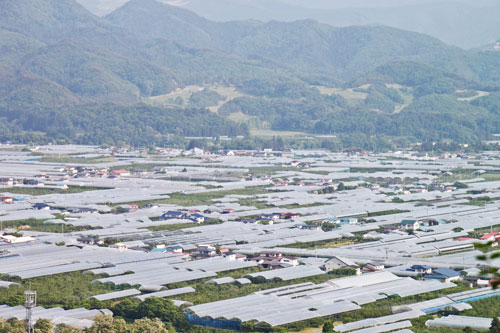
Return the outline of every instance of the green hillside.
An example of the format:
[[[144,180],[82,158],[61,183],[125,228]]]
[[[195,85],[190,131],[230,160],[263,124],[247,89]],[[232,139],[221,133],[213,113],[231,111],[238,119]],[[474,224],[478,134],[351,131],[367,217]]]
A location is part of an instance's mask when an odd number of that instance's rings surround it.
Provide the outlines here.
[[[151,0],[133,0],[104,18],[95,16],[73,0],[0,0],[0,54],[4,62],[0,70],[0,116],[5,119],[0,128],[0,140],[58,140],[81,143],[126,142],[137,144],[180,144],[182,136],[248,135],[250,127],[265,130],[337,135],[343,145],[384,145],[376,140],[404,142],[451,139],[460,142],[482,140],[499,131],[498,114],[500,83],[500,51],[467,51],[444,43],[426,35],[385,27],[359,26],[336,28],[310,20],[290,22],[212,22],[188,11]],[[189,86],[193,92],[178,102],[171,98]]]

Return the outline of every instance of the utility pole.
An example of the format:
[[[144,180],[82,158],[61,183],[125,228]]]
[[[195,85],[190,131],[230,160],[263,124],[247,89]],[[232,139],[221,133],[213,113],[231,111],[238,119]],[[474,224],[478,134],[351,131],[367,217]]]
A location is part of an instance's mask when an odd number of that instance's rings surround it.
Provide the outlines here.
[[[29,333],[33,333],[35,332],[34,328],[33,313],[33,308],[36,307],[36,291],[32,291],[30,286],[29,290],[24,292],[25,296],[26,320],[26,332]]]

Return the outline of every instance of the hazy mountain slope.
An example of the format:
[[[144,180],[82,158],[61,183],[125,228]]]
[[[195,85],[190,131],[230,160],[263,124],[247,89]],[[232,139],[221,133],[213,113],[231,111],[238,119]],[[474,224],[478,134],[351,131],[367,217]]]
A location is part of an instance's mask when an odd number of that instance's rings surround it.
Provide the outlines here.
[[[55,107],[66,105],[74,105],[81,102],[79,98],[71,93],[69,90],[58,84],[29,72],[21,70],[14,70],[6,66],[0,66],[0,96],[0,103],[4,103],[12,105],[22,105],[26,107],[30,107],[44,105],[51,105]]]
[[[73,93],[96,99],[101,99],[111,102],[137,102],[141,96],[146,96],[162,94],[172,90],[175,86],[173,77],[161,68],[121,57],[102,50],[94,50],[90,47],[81,45],[71,40],[65,40],[47,47],[31,55],[30,59],[24,63],[24,68],[35,73],[67,87]]]
[[[0,28],[0,54],[2,58],[2,63],[9,66],[14,67],[18,67],[22,62],[25,56],[31,53],[44,46],[45,44],[41,42],[34,38],[12,31]]]
[[[495,98],[500,80],[500,52],[473,52],[450,46],[430,36],[386,27],[353,27],[337,28],[310,20],[287,22],[213,22],[178,7],[173,7],[150,0],[134,0],[105,18],[96,17],[72,0],[20,0],[15,2],[0,0],[1,31],[0,54],[8,67],[0,68],[0,115],[4,123],[0,130],[16,138],[41,130],[47,138],[83,143],[96,143],[124,141],[136,144],[180,144],[179,135],[197,136],[248,135],[247,124],[270,127],[276,130],[293,130],[313,133],[338,135],[345,144],[373,142],[375,136],[406,137],[411,141],[450,139],[461,141],[481,140],[500,130]],[[144,106],[143,97],[176,98],[173,90],[188,86],[196,91],[206,88],[230,91],[232,97],[218,95],[196,105],[203,106],[221,102],[215,113],[182,107],[190,103],[165,104],[169,109]],[[227,119],[238,119],[238,124]]]
[[[467,48],[478,47],[490,42],[497,37],[495,33],[500,30],[500,4],[490,1],[388,1],[384,3],[380,1],[341,1],[297,1],[284,3],[280,1],[259,0],[189,0],[185,1],[171,1],[210,19],[220,21],[255,19],[267,21],[272,20],[287,21],[305,19],[313,19],[335,26],[342,26],[376,24],[386,25],[401,29],[425,33],[438,38],[448,43]],[[379,4],[383,8],[376,8]]]
[[[112,23],[146,38],[159,37],[188,43],[199,47],[216,49],[248,59],[256,60],[263,65],[270,63],[280,64],[295,72],[329,76],[333,79],[349,80],[388,61],[401,60],[419,61],[460,75],[469,79],[491,83],[498,79],[495,73],[496,60],[491,56],[477,55],[446,44],[430,36],[386,27],[354,27],[336,28],[310,20],[290,22],[271,22],[263,24],[246,22],[217,23],[209,21],[183,9],[167,5],[154,0],[132,0],[106,17]],[[477,61],[492,63],[486,71],[476,65]]]

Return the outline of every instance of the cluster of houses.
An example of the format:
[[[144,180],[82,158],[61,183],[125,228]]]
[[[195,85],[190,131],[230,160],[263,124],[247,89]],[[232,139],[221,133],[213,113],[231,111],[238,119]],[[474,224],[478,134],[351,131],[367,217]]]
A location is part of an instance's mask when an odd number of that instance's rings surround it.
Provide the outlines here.
[[[27,236],[18,236],[11,234],[5,233],[1,234],[0,232],[0,242],[4,242],[10,244],[15,244],[26,243],[30,242],[35,241],[35,238]]]
[[[419,229],[425,229],[429,227],[445,224],[449,222],[441,219],[427,219],[421,220],[409,219],[405,219],[400,222],[400,229],[406,231],[415,231]]]
[[[246,224],[255,224],[260,223],[269,224],[273,224],[278,221],[283,220],[291,220],[300,216],[301,215],[297,213],[285,212],[277,212],[273,213],[263,213],[258,216],[245,218],[240,219],[239,221]]]
[[[159,217],[163,220],[181,220],[193,222],[198,223],[203,223],[210,219],[210,218],[204,215],[200,214],[202,212],[198,210],[191,210],[189,211],[168,211],[163,214]],[[213,213],[211,209],[209,213]]]
[[[277,251],[261,251],[258,256],[249,258],[246,260],[255,262],[259,265],[257,266],[268,269],[276,269],[299,266],[298,258],[291,256],[284,256],[281,252]]]

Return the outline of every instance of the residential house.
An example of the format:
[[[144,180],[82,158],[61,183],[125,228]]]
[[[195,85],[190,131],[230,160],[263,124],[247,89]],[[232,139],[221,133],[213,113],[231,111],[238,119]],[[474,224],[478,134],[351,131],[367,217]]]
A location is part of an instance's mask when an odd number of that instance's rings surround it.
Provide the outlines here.
[[[12,204],[14,200],[12,197],[4,196],[0,196],[0,203],[8,204]]]
[[[271,213],[269,214],[261,214],[260,217],[261,220],[277,220],[281,218],[281,213]]]
[[[305,224],[300,224],[296,225],[296,228],[300,229],[309,230],[321,230],[321,226],[319,225],[312,224],[312,225],[307,224],[303,223]]]
[[[82,238],[78,238],[77,241],[83,244],[92,245],[99,245],[104,244],[104,242],[103,240],[99,238],[89,237],[80,237]]]
[[[113,170],[111,173],[111,175],[116,177],[125,176],[130,176],[131,174],[129,170],[120,169],[118,170]]]
[[[14,182],[13,178],[0,178],[0,185],[5,186],[13,186]]]
[[[400,229],[403,230],[409,230],[414,231],[420,228],[420,222],[419,222],[416,220],[402,220],[400,224]]]
[[[425,265],[412,265],[408,270],[412,271],[419,274],[431,274],[432,272],[432,267]]]
[[[436,279],[444,282],[448,282],[457,280],[461,279],[462,275],[458,272],[448,268],[436,268],[438,269],[433,269],[431,274],[428,274],[424,275],[424,279],[428,280],[429,279]]]
[[[27,236],[23,237],[18,237],[11,235],[1,235],[0,233],[0,239],[10,244],[26,243],[28,242],[35,241],[35,238]]]
[[[383,263],[377,262],[372,262],[374,263],[369,263],[364,266],[363,269],[364,272],[373,272],[382,271],[385,269],[385,265]]]
[[[359,267],[356,263],[351,260],[350,259],[336,256],[334,256],[334,257],[326,261],[322,268],[326,271],[328,272],[339,269],[344,268],[355,268],[359,269]]]
[[[340,219],[340,224],[346,225],[349,224],[351,225],[356,224],[358,223],[358,219],[353,217],[345,217]]]
[[[187,217],[186,213],[178,211],[168,211],[162,215],[161,214],[161,218],[166,220],[171,219],[183,219]]]
[[[52,208],[47,204],[43,203],[37,203],[33,205],[32,208],[36,210],[41,210],[48,209]]]
[[[168,246],[166,249],[167,252],[178,253],[183,253],[183,247],[179,245],[174,245],[176,246]]]
[[[481,240],[490,241],[496,241],[499,237],[500,239],[500,232],[496,231],[494,231],[492,232],[486,233],[481,236],[480,238]]]
[[[261,251],[260,255],[256,257],[248,258],[249,261],[256,261],[259,266],[265,268],[270,268],[275,269],[280,268],[297,266],[299,263],[297,258],[289,256],[283,256],[281,252],[273,251]]]
[[[198,223],[202,223],[206,221],[206,217],[200,214],[192,214],[188,216],[188,219],[193,221],[194,222]]]
[[[217,252],[215,247],[211,245],[204,245],[200,244],[198,247],[198,248],[191,256],[194,258],[205,258],[212,257],[216,256]]]

